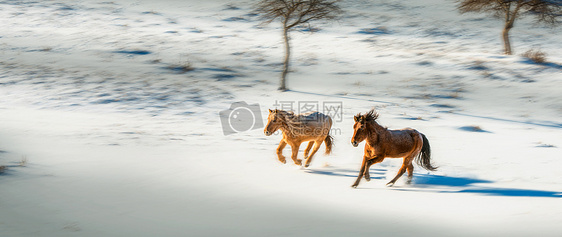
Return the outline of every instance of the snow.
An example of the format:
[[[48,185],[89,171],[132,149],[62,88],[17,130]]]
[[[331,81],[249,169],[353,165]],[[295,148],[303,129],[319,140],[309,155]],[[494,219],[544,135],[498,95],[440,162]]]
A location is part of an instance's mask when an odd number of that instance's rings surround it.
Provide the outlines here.
[[[119,0],[110,2],[53,0],[49,1],[0,1],[0,16],[3,26],[0,36],[0,166],[6,167],[0,175],[0,236],[375,236],[559,236],[562,218],[561,137],[562,36],[554,29],[534,25],[530,18],[518,21],[511,35],[516,56],[501,55],[501,21],[478,14],[458,15],[453,2],[441,0],[423,1],[344,1],[346,15],[336,23],[318,23],[319,33],[292,32],[293,57],[287,92],[276,92],[283,51],[278,25],[258,26],[257,18],[249,14],[252,1],[178,1]],[[239,101],[259,104],[263,121],[268,109],[285,102],[341,102],[343,119],[333,124],[335,143],[332,155],[324,156],[322,146],[308,169],[278,162],[275,151],[281,135],[264,136],[262,128],[224,136],[219,113]],[[392,188],[384,186],[398,171],[402,159],[389,159],[371,168],[371,182],[362,181],[357,189],[350,188],[359,170],[364,149],[350,146],[354,114],[366,112],[374,106],[381,115],[379,123],[392,129],[411,127],[425,134],[431,143],[433,163],[440,168],[432,173],[416,166],[413,184],[407,185],[403,176]],[[534,47],[547,52],[548,64],[535,64],[518,55]]]

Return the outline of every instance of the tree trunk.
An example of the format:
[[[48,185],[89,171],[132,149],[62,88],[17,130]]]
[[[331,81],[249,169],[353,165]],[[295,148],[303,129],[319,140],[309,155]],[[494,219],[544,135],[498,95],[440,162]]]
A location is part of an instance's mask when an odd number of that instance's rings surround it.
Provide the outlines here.
[[[507,55],[512,55],[512,51],[509,36],[509,31],[511,28],[510,29],[507,25],[503,30],[502,34],[504,43],[504,53]]]
[[[285,46],[285,56],[282,74],[281,77],[280,85],[279,90],[284,91],[288,90],[287,89],[286,84],[286,77],[289,71],[290,55],[290,45],[289,43],[290,39],[288,34],[288,30],[286,26],[286,24],[284,24],[283,29],[283,34]]]
[[[518,17],[518,13],[521,7],[523,6],[524,2],[520,1],[519,0],[512,13],[511,8],[511,2],[509,2],[506,8],[505,21],[505,25],[502,34],[503,39],[504,43],[504,51],[506,55],[512,55],[513,51],[512,53],[511,45],[509,37],[509,32],[514,26],[515,19]]]

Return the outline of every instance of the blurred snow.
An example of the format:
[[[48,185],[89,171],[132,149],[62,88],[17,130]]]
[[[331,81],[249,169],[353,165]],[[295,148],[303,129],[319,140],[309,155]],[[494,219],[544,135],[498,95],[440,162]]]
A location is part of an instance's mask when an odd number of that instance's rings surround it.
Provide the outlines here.
[[[558,236],[562,219],[562,180],[560,175],[562,138],[562,37],[557,30],[534,25],[530,19],[519,20],[511,33],[515,56],[501,55],[501,21],[484,15],[459,15],[453,2],[441,0],[421,1],[343,1],[346,14],[339,22],[314,24],[318,32],[296,31],[291,33],[293,49],[292,70],[288,79],[289,92],[276,92],[283,51],[278,23],[260,27],[256,17],[250,13],[252,1],[119,0],[115,1],[21,1],[0,1],[0,103],[0,166],[6,167],[0,172],[0,236],[335,236],[499,236]],[[316,155],[309,170],[279,163],[274,155],[280,136],[265,137],[260,129],[224,136],[219,113],[239,101],[260,105],[262,119],[280,102],[337,102],[343,104],[343,120],[334,124],[335,145],[332,156]],[[350,146],[354,114],[366,112],[374,106],[381,115],[379,123],[392,129],[411,127],[423,132],[430,140],[434,162],[440,169],[432,174],[416,166],[413,185],[406,185],[403,178],[391,189],[383,185],[397,173],[402,160],[392,158],[371,168],[372,182],[362,181],[358,189],[350,189],[360,167],[363,149]],[[547,53],[547,64],[535,64],[518,54],[536,47]]]

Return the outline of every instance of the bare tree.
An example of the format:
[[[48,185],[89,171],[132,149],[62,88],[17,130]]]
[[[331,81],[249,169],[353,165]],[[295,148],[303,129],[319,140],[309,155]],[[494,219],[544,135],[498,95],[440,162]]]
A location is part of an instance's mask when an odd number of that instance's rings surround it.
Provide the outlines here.
[[[255,5],[255,13],[261,14],[262,24],[266,25],[274,21],[279,20],[282,24],[284,44],[285,46],[285,56],[279,90],[283,91],[287,91],[286,82],[286,78],[289,71],[289,67],[291,50],[289,32],[296,27],[306,25],[310,28],[310,22],[320,20],[336,20],[342,12],[341,8],[337,4],[338,0],[333,1],[325,0],[262,0]]]
[[[504,28],[502,34],[504,45],[505,54],[511,55],[512,51],[509,36],[509,32],[514,26],[515,20],[525,15],[533,15],[538,23],[543,23],[552,26],[556,26],[560,23],[557,18],[562,15],[562,1],[558,0],[458,0],[459,3],[458,8],[461,13],[474,12],[488,12],[499,18],[504,18],[505,22]]]

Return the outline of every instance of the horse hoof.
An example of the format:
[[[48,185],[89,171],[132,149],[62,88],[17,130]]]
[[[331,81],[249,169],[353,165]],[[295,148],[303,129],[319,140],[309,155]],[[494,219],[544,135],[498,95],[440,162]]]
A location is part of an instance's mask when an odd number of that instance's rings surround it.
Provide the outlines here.
[[[390,182],[385,185],[388,187],[392,187],[394,184],[394,182]]]
[[[355,187],[356,189],[358,185],[357,185],[353,184],[355,185],[350,186],[355,189]]]
[[[367,182],[371,181],[371,179],[366,177],[365,179]]]

